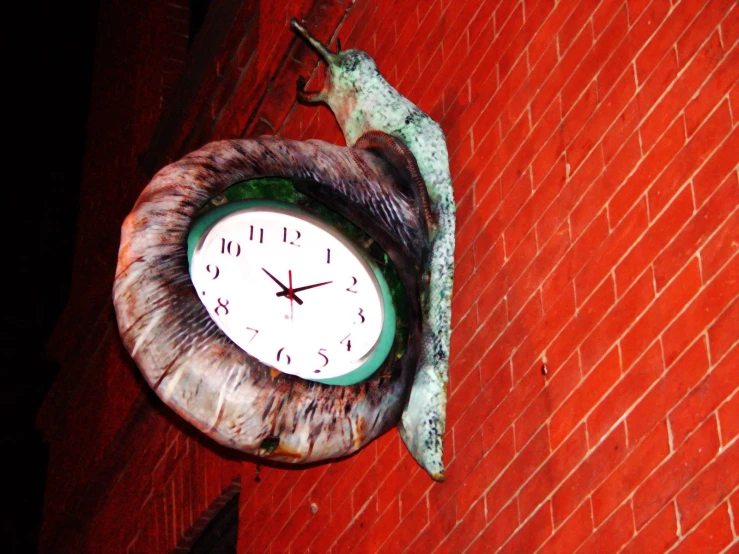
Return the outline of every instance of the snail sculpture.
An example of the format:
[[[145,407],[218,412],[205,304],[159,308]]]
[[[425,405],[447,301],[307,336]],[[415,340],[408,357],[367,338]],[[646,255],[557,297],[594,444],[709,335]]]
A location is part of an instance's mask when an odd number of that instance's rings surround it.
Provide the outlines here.
[[[306,463],[347,456],[396,425],[413,456],[435,480],[443,481],[442,444],[445,416],[454,238],[454,205],[444,137],[438,125],[386,83],[368,54],[355,50],[332,53],[293,19],[292,28],[308,41],[328,65],[326,81],[322,91],[310,95],[298,82],[298,99],[306,103],[326,103],[334,112],[346,138],[347,148],[313,140],[301,142],[269,137],[213,142],[159,171],[140,196],[123,225],[113,296],[121,338],[148,382],[167,405],[201,431],[222,444],[266,459],[294,463]],[[396,267],[407,293],[409,331],[404,353],[364,382],[348,386],[331,386],[275,372],[236,346],[212,321],[190,282],[187,255],[187,236],[192,223],[209,200],[237,182],[264,176],[292,178],[295,188],[355,222],[379,243]]]

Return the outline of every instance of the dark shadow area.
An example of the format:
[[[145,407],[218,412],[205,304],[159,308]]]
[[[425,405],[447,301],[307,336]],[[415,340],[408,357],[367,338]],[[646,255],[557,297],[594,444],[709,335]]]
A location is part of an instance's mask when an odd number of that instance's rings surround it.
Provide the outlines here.
[[[45,356],[45,345],[67,300],[70,284],[92,71],[98,8],[98,0],[84,0],[77,3],[17,4],[10,8],[7,21],[21,32],[14,33],[12,49],[6,50],[8,62],[5,111],[11,124],[5,139],[11,143],[11,153],[4,157],[11,174],[5,176],[4,215],[5,232],[4,263],[5,272],[0,351],[3,385],[0,389],[0,403],[4,425],[3,433],[4,469],[12,478],[7,491],[13,500],[2,520],[3,552],[37,552],[48,459],[48,446],[35,426],[36,414],[58,372],[58,367]]]
[[[237,492],[224,506],[217,511],[207,526],[195,540],[189,551],[190,554],[237,554],[239,500],[239,496]]]

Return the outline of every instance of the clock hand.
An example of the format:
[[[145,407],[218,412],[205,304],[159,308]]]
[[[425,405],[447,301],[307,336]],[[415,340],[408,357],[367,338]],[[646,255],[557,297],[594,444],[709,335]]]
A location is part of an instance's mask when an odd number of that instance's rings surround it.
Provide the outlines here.
[[[292,290],[293,294],[297,292],[301,292],[310,289],[332,283],[334,281],[329,281],[327,282],[319,283],[301,287],[293,288]],[[281,292],[276,293],[276,296],[280,297],[288,295],[288,291],[284,290]]]
[[[289,275],[289,286],[288,295],[290,302],[291,317],[290,315],[291,322],[294,319],[293,314],[293,304],[294,296],[292,284],[292,272],[290,269],[288,273]]]
[[[303,301],[294,294],[290,294],[290,289],[280,282],[280,281],[264,268],[261,269],[277,284],[283,289],[281,296],[286,296],[290,295],[290,297],[296,301],[299,305],[303,305]]]

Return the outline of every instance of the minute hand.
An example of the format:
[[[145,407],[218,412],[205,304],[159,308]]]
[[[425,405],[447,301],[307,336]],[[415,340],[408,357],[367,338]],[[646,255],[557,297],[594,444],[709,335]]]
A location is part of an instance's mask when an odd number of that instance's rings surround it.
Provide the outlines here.
[[[327,281],[329,282],[324,282],[301,287],[293,288],[293,293],[299,292],[314,288],[332,283],[334,281]],[[280,297],[288,295],[289,290],[285,290],[276,293],[276,296]]]

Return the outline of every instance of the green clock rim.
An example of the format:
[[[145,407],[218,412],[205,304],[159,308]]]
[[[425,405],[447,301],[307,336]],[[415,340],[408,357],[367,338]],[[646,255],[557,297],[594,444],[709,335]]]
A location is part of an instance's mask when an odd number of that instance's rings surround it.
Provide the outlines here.
[[[396,330],[396,315],[389,286],[384,276],[375,262],[371,259],[338,229],[318,216],[289,203],[265,199],[245,199],[232,201],[214,208],[196,220],[189,232],[187,240],[187,250],[188,268],[190,268],[193,254],[200,241],[209,230],[221,219],[231,214],[247,208],[274,208],[285,209],[301,213],[319,221],[328,226],[350,243],[354,249],[370,267],[379,285],[383,302],[384,315],[382,329],[374,350],[368,359],[353,371],[337,377],[322,379],[317,379],[294,376],[299,378],[328,385],[339,385],[346,386],[356,384],[370,377],[382,364],[391,352]]]

